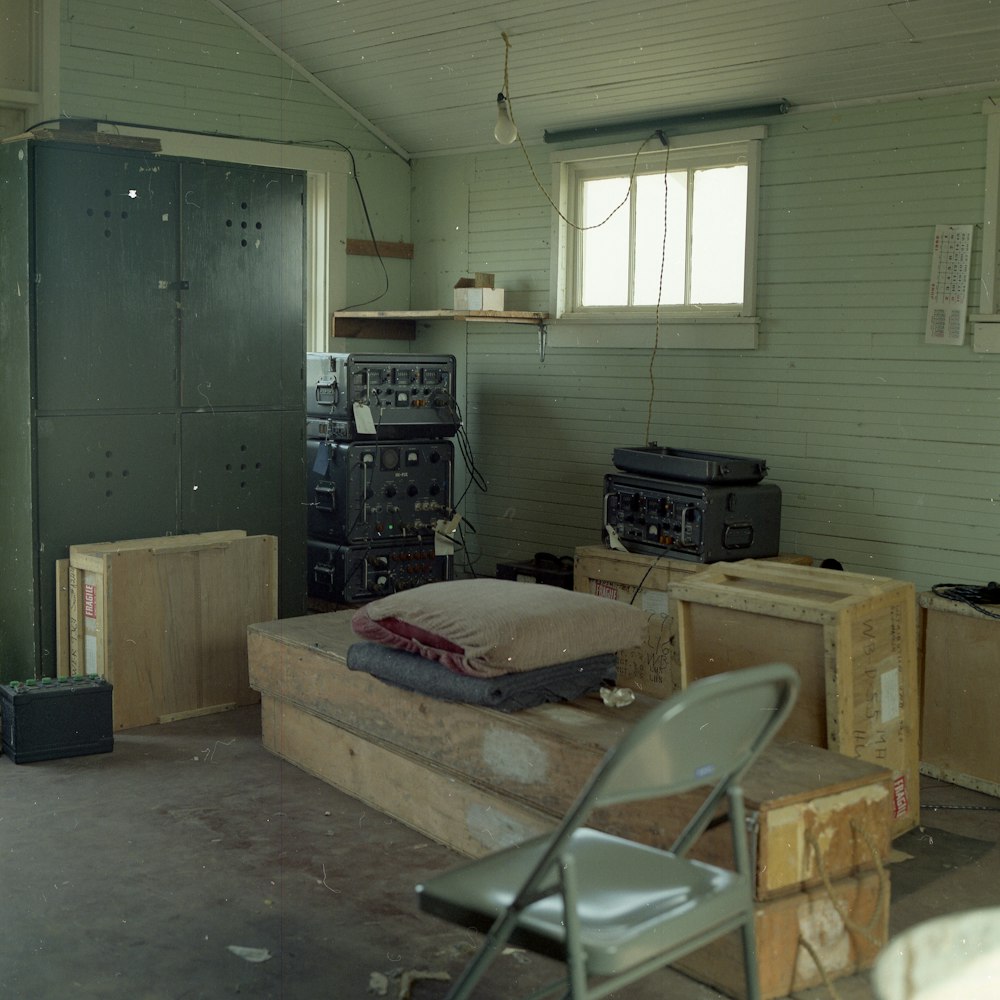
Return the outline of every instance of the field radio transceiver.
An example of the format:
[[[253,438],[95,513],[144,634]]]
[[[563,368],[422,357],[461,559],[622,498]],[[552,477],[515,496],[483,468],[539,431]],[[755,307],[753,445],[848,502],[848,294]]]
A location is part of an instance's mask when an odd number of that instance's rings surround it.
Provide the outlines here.
[[[451,516],[454,446],[449,440],[413,441],[369,443],[365,441],[345,442],[310,440],[307,444],[308,480],[308,535],[314,538],[351,544],[355,543],[433,535],[435,522]]]
[[[325,438],[339,440],[369,439],[380,440],[451,437],[459,431],[460,423],[456,398],[456,360],[452,355],[324,353],[308,353],[306,357],[306,409],[310,436],[316,436],[316,428],[323,427]]]
[[[780,488],[770,484],[739,485],[711,485],[642,476],[607,474],[604,479],[604,526],[612,529],[628,551],[702,562],[728,561],[776,556],[779,550],[781,500]]]

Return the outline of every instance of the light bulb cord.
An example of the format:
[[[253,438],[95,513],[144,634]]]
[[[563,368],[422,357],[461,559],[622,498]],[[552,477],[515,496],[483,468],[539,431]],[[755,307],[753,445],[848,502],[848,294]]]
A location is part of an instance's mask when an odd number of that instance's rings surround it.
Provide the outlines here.
[[[516,138],[535,183],[559,218],[576,231],[586,231],[602,227],[627,203],[630,198],[639,158],[644,149],[654,137],[664,141],[661,132],[653,132],[642,141],[635,154],[630,173],[629,181],[624,198],[600,221],[590,225],[580,225],[567,217],[553,200],[538,176],[516,123],[509,85],[509,57],[511,43],[508,35],[505,31],[500,33],[505,45],[502,95],[506,102],[508,115],[516,131]]]
[[[625,196],[600,222],[583,227],[567,217],[553,200],[538,176],[516,123],[509,87],[509,54],[511,47],[510,38],[505,31],[501,33],[505,46],[503,88],[502,96],[506,102],[508,115],[515,129],[516,138],[535,183],[559,218],[574,230],[582,232],[602,227],[627,203],[631,195],[640,155],[653,138],[658,138],[666,150],[663,174],[664,182],[664,207],[663,234],[654,325],[654,340],[649,359],[648,373],[650,388],[645,426],[644,440],[649,442],[656,391],[655,363],[660,343],[662,293],[667,260],[667,215],[668,201],[669,145],[661,130],[656,130],[644,139],[635,152]]]

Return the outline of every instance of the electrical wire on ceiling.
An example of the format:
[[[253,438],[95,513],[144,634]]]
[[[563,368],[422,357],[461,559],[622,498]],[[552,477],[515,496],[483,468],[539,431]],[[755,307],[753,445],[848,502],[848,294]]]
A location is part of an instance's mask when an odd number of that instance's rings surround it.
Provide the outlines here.
[[[40,121],[30,126],[26,131],[30,132],[52,124],[83,124],[104,125],[114,128],[132,128],[150,131],[192,135],[204,137],[266,143],[276,145],[306,147],[325,149],[336,147],[347,153],[351,162],[351,173],[371,240],[383,274],[384,284],[382,291],[370,299],[342,307],[343,312],[374,303],[389,293],[390,281],[387,268],[379,250],[366,200],[361,186],[355,157],[350,147],[334,139],[295,141],[274,139],[269,137],[253,136],[222,132],[214,132],[101,118],[82,118],[63,117]]]
[[[517,140],[530,172],[537,186],[558,216],[574,230],[583,231],[599,228],[607,223],[629,200],[639,158],[645,147],[654,138],[658,137],[666,144],[661,132],[654,131],[642,141],[635,154],[630,174],[628,189],[622,200],[600,222],[585,226],[577,224],[563,213],[553,200],[538,176],[519,130],[516,126],[513,104],[510,94],[509,79],[509,53],[511,44],[506,31],[501,33],[505,45],[503,80],[503,94],[507,103],[509,116],[515,127]]]

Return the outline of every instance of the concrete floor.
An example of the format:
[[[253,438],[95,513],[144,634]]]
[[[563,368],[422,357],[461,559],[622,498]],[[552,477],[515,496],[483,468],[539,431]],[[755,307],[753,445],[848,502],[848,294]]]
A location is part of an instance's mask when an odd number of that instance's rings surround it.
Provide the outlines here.
[[[100,1000],[216,1000],[230,996],[292,1000],[352,1000],[379,995],[378,976],[386,977],[388,998],[400,997],[400,977],[409,970],[455,975],[463,966],[475,937],[417,912],[412,890],[418,879],[459,861],[453,853],[270,754],[261,747],[258,710],[240,711],[119,733],[111,754],[18,765],[0,756],[0,993],[6,1000],[89,999]],[[925,781],[923,825],[895,842],[909,858],[892,865],[891,932],[898,932],[932,916],[1000,902],[1000,801],[936,781]],[[508,1000],[550,970],[543,961],[517,953],[505,955],[479,994],[485,1000]],[[669,970],[618,994],[625,1000],[712,1000],[721,994]],[[867,974],[835,982],[840,1000],[871,1000]],[[414,1000],[438,1000],[448,988],[443,981],[417,979],[408,995]],[[266,949],[265,961],[250,961],[229,948]],[[821,987],[798,995],[801,1000],[830,997]]]

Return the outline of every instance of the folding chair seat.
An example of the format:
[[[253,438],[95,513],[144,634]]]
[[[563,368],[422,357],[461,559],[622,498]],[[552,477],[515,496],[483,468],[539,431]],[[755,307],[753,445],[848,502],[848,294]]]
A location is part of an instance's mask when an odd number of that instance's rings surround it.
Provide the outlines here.
[[[487,934],[481,948],[449,994],[449,1000],[465,998],[508,942],[566,962],[567,975],[532,995],[539,998],[559,991],[575,1000],[603,997],[731,931],[741,929],[749,1000],[759,998],[754,935],[753,872],[750,865],[740,778],[786,719],[798,690],[798,676],[790,666],[768,665],[705,678],[649,712],[606,756],[556,830],[439,875],[416,887],[420,908],[463,927]],[[596,808],[685,793],[704,787],[702,802],[670,850],[631,841],[583,825]],[[733,870],[689,859],[686,854],[726,803],[733,837]]]

